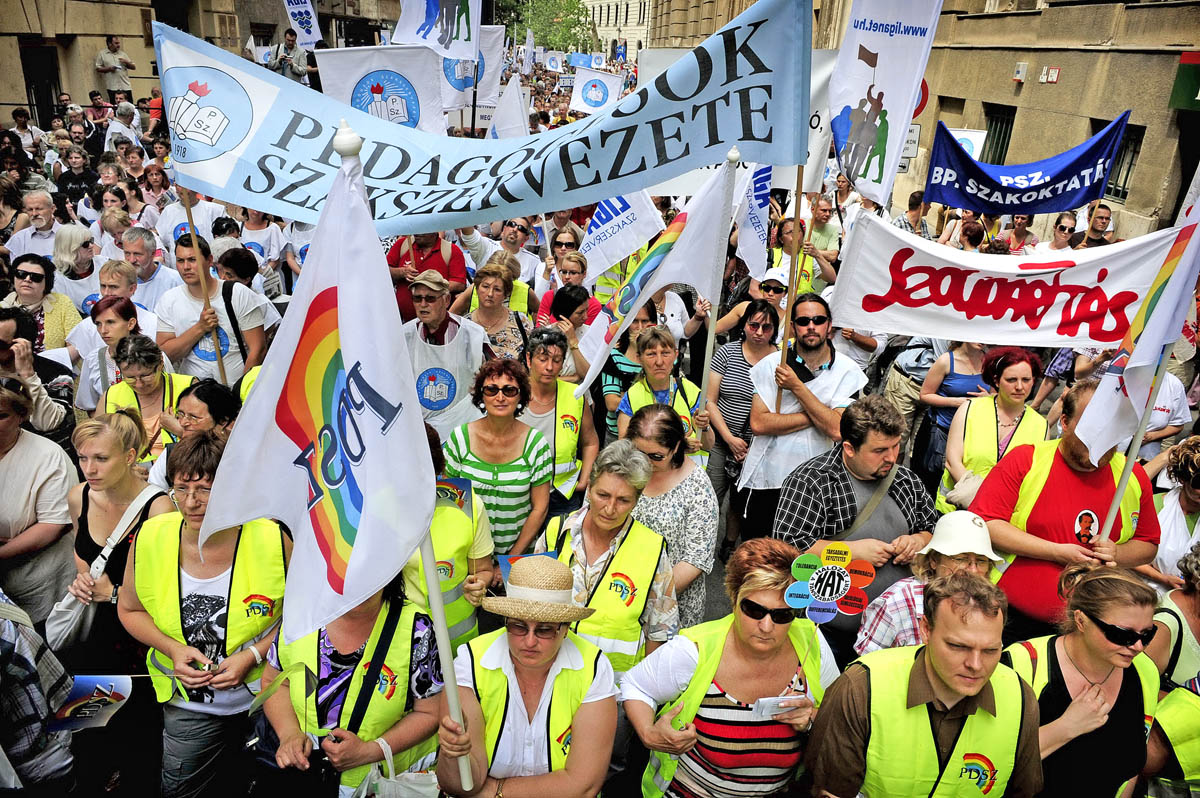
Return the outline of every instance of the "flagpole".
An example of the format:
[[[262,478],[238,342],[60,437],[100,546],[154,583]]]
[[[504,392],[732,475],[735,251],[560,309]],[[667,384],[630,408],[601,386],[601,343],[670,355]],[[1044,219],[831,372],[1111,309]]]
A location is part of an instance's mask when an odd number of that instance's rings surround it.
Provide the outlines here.
[[[780,346],[781,357],[780,364],[785,366],[787,348],[790,342],[793,326],[790,318],[794,301],[794,294],[796,290],[797,269],[800,255],[800,238],[795,235],[795,226],[799,223],[803,200],[804,164],[798,164],[795,188],[795,199],[796,211],[793,220],[793,239],[790,256],[788,289],[785,298],[785,309],[790,317],[783,322],[784,333],[781,337]],[[780,413],[783,391],[777,389],[775,413]],[[805,244],[811,235],[812,224],[810,220],[806,233]]]
[[[726,158],[727,170],[724,181],[722,201],[722,220],[732,220],[733,193],[736,175],[736,166],[740,159],[740,152],[735,145],[728,152]],[[711,306],[706,321],[707,332],[704,367],[700,388],[700,397],[706,397],[712,366],[712,356],[714,351],[716,330],[716,321],[715,306]],[[729,223],[725,221],[715,229],[714,268],[720,271],[728,249]],[[719,297],[711,297],[710,304],[714,298],[719,301]]]
[[[1124,493],[1127,488],[1136,460],[1136,455],[1140,448],[1161,387],[1170,357],[1171,344],[1163,347],[1151,390],[1126,456],[1125,464],[1117,484],[1115,493],[1097,539],[1111,539],[1111,535]]]
[[[200,257],[201,253],[198,246],[196,229],[193,219],[191,206],[183,202],[190,238],[195,255],[201,261],[198,269],[203,297],[204,311],[212,310],[209,292],[207,274],[208,267]],[[210,333],[212,339],[219,376],[222,385],[229,386],[218,334],[218,328],[214,328]],[[193,196],[193,202],[196,202],[196,193],[189,188]]]
[[[477,57],[475,63],[473,84],[472,87],[472,102],[471,125],[470,135],[466,138],[474,138],[474,133],[476,126],[477,94],[477,86],[479,74],[479,62]]]

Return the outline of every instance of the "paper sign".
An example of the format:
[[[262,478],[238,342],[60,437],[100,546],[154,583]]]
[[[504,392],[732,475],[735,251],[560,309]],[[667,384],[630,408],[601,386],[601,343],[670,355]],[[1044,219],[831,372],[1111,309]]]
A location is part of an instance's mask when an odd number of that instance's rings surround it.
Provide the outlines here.
[[[836,602],[838,609],[843,613],[849,615],[859,614],[865,609],[869,602],[868,596],[861,588],[855,587],[851,587],[847,593]]]
[[[79,675],[74,677],[72,689],[50,723],[50,731],[75,730],[104,726],[128,699],[132,688],[132,677],[127,675],[95,676]]]
[[[807,580],[794,582],[790,585],[785,592],[784,599],[788,606],[794,609],[802,610],[809,606],[812,598],[808,588]]]
[[[843,543],[831,543],[826,546],[821,555],[821,560],[824,565],[831,565],[844,566],[851,561],[851,552],[849,546]]]
[[[842,543],[831,543],[823,551],[820,557],[814,554],[799,555],[792,563],[792,574],[797,580],[785,589],[784,600],[790,608],[806,611],[808,619],[817,624],[831,620],[840,612],[847,615],[860,614],[870,602],[863,588],[873,580],[876,571],[870,563],[860,560],[850,560],[851,554],[848,546]]]
[[[872,582],[875,576],[875,569],[870,563],[860,560],[855,560],[845,567],[850,576],[850,581],[853,588],[862,588]]]
[[[792,575],[798,581],[802,581],[807,582],[815,570],[821,566],[821,561],[818,555],[809,553],[801,555],[795,559],[792,565]]]
[[[838,609],[835,604],[820,602],[813,602],[807,609],[807,616],[809,620],[818,625],[825,623],[833,619],[838,613]]]
[[[447,503],[455,506],[467,513],[472,513],[472,485],[468,479],[443,477],[436,480],[437,504]]]

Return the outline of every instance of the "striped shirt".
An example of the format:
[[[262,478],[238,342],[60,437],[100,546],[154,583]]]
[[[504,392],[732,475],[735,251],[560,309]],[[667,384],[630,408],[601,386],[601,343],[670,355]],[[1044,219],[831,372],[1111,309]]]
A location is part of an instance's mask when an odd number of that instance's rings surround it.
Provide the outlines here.
[[[471,451],[468,426],[464,424],[453,431],[443,446],[446,462],[445,475],[469,479],[487,509],[497,553],[507,553],[518,538],[522,526],[532,510],[531,488],[550,482],[553,476],[553,455],[550,447],[541,433],[531,428],[527,432],[521,454],[514,460],[507,463],[496,464],[484,461]]]
[[[712,359],[712,371],[721,375],[717,406],[730,432],[748,442],[753,437],[748,424],[753,399],[756,389],[750,374],[751,365],[745,358],[742,341],[732,341],[720,347],[715,353]]]
[[[623,395],[642,373],[641,365],[629,359],[621,351],[613,350],[610,362],[606,364],[601,374],[602,392],[604,396],[613,395]],[[617,410],[607,411],[606,422],[610,439],[615,439],[619,436],[617,422]]]

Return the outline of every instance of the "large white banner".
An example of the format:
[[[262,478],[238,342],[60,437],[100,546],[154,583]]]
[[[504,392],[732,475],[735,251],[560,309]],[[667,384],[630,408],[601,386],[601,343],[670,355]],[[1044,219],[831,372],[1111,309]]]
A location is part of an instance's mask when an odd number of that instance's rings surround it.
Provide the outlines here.
[[[330,97],[381,120],[439,135],[445,135],[442,92],[439,83],[442,61],[433,51],[423,47],[390,45],[384,46],[326,49],[319,52],[323,92]]]
[[[905,136],[919,98],[921,85],[942,5],[942,0],[855,0],[829,88],[832,135],[840,166],[860,194],[887,207],[900,160]]]
[[[588,260],[588,273],[584,281],[585,287],[590,287],[614,265],[643,246],[655,235],[665,229],[662,215],[647,192],[640,191],[627,195],[619,196],[604,200],[598,204],[590,220],[579,250]]]
[[[614,105],[619,101],[623,80],[621,76],[598,71],[587,68],[578,67],[575,73],[575,79],[569,106],[570,110],[592,114],[599,113]]]
[[[297,32],[297,44],[306,49],[311,49],[322,38],[316,13],[313,8],[310,0],[284,0],[285,9],[289,19],[289,26]]]
[[[480,27],[480,46],[476,60],[443,58],[441,68],[441,91],[444,110],[451,110],[470,106],[474,100],[475,104],[495,105],[499,102],[501,73],[504,69],[503,49],[504,26],[488,26]],[[473,90],[478,73],[478,92],[473,94]]]
[[[1179,230],[1168,229],[1101,248],[1041,253],[1026,257],[992,255],[960,251],[905,232],[870,214],[860,214],[844,247],[832,307],[837,326],[890,333],[1023,346],[1102,346],[1109,349],[1121,341]]]
[[[761,166],[750,164],[751,172],[741,178],[740,190],[737,194],[739,205],[735,214],[735,221],[738,227],[737,256],[745,262],[751,277],[761,279],[768,268],[767,247],[769,232],[769,210],[772,170],[770,165]]]
[[[401,13],[391,39],[392,44],[411,44],[430,48],[440,56],[449,58],[473,60],[479,47],[482,0],[401,0]]]
[[[227,445],[212,488],[222,500],[209,505],[200,541],[215,531],[263,517],[284,521],[293,533],[294,547],[287,583],[282,635],[289,643],[340,616],[385,586],[401,569],[429,529],[435,498],[434,474],[407,349],[384,256],[375,236],[359,159],[348,158],[336,175],[286,316]]]

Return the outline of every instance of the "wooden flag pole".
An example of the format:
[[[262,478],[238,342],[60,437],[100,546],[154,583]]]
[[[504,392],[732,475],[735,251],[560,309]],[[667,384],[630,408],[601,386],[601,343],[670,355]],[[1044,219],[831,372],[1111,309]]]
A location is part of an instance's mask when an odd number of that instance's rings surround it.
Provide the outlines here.
[[[793,218],[793,239],[790,255],[789,278],[784,309],[790,318],[783,320],[784,331],[780,343],[781,358],[780,365],[786,365],[787,348],[791,340],[793,329],[791,318],[799,261],[802,251],[800,247],[800,237],[795,234],[795,227],[799,222],[803,198],[804,164],[799,164],[797,168],[795,191],[796,214]],[[775,412],[780,413],[782,398],[782,390],[777,390]],[[811,221],[806,230],[805,243],[810,239],[812,226]]]
[[[186,203],[181,203],[184,205],[190,239],[192,247],[201,263],[199,269],[200,283],[203,295],[204,311],[212,310],[208,285],[207,264],[203,262],[197,240],[197,236],[191,206]],[[210,333],[212,339],[220,381],[224,385],[228,386],[229,382],[226,373],[217,328],[214,328]],[[197,201],[196,194],[192,190],[193,202]]]

